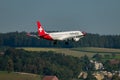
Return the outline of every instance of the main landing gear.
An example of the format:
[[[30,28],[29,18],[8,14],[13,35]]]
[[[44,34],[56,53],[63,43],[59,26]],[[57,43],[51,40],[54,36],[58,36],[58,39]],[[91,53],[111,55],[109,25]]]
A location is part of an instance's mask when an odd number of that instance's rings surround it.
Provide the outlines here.
[[[56,45],[58,44],[58,41],[54,41],[53,44]],[[65,41],[65,45],[69,45],[69,42],[67,41]]]

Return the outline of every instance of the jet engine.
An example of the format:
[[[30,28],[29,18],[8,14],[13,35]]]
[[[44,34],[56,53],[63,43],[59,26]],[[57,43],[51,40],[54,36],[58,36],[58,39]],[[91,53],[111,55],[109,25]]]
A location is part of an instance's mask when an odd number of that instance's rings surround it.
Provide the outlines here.
[[[77,42],[77,40],[78,42],[80,38],[73,38],[73,40]]]

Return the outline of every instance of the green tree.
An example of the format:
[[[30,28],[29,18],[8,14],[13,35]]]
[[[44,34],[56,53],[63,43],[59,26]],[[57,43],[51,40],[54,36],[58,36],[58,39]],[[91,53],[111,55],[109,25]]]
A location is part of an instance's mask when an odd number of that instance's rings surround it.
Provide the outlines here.
[[[14,69],[13,65],[14,67],[12,59],[8,59],[7,65],[7,69],[8,73],[12,72]]]
[[[115,74],[112,78],[111,80],[120,80],[120,76],[119,78],[118,74]]]
[[[86,79],[84,80],[97,80],[94,76],[93,74],[92,76],[92,71],[88,71],[88,75]]]
[[[98,54],[97,54],[93,55],[92,59],[93,58],[97,61],[101,61],[102,59],[102,55]]]

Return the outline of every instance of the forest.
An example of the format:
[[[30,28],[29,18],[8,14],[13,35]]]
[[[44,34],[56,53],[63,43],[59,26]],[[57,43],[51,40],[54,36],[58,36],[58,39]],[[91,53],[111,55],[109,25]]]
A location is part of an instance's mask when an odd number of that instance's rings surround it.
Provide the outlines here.
[[[105,35],[93,34],[87,33],[87,35],[83,38],[79,39],[81,40],[77,42],[69,41],[69,45],[63,44],[65,43],[64,41],[60,42],[59,41],[57,45],[55,45],[54,46],[53,41],[49,41],[41,39],[34,38],[32,37],[28,37],[26,34],[26,32],[11,32],[7,33],[0,33],[0,46],[4,46],[17,47],[58,47],[65,48],[69,47],[67,48],[80,47],[95,47],[110,48],[120,48],[120,35]],[[37,34],[38,33],[32,32],[33,34]]]

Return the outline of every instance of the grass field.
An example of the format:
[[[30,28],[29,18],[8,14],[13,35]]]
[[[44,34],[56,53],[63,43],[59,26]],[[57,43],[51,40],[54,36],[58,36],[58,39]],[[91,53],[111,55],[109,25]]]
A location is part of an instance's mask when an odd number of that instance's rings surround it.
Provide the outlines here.
[[[116,49],[106,48],[102,48],[90,47],[86,47],[84,48],[73,48],[73,50],[76,50],[88,52],[94,52],[97,53],[95,52],[100,53],[120,53],[120,49]]]
[[[25,73],[14,73],[16,72],[9,73],[5,71],[0,71],[0,80],[41,80],[41,77],[38,75]]]
[[[28,51],[52,51],[58,53],[62,53],[66,55],[71,55],[75,57],[80,57],[86,55],[90,57],[94,56],[92,55],[99,53],[97,54],[106,55],[111,55],[111,53],[117,54],[115,55],[118,57],[115,57],[120,59],[120,49],[116,49],[104,48],[100,48],[88,47],[74,48],[36,48],[32,47],[34,48],[30,47],[23,47],[25,48],[21,48]],[[18,49],[20,49],[19,47]]]

